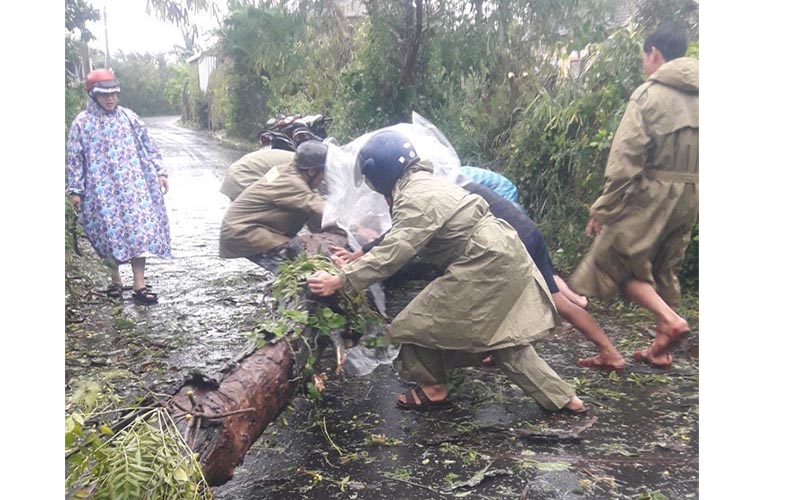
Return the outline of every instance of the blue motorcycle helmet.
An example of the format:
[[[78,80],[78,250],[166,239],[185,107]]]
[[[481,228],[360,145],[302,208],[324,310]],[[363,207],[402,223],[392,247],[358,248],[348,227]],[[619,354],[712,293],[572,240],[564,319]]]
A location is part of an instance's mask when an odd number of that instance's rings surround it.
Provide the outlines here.
[[[394,185],[406,169],[421,160],[410,141],[403,135],[393,131],[387,130],[378,132],[371,136],[358,152],[356,161],[354,181],[357,188],[365,180],[370,188],[386,197],[391,197]]]

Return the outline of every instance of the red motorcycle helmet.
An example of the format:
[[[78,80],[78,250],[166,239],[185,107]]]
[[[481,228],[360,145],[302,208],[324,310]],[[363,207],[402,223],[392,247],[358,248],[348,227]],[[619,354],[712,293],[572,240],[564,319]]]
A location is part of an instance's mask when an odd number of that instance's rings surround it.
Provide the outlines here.
[[[115,93],[120,92],[120,85],[113,72],[108,69],[96,69],[87,74],[86,79],[86,86],[87,90],[90,94],[97,93]]]

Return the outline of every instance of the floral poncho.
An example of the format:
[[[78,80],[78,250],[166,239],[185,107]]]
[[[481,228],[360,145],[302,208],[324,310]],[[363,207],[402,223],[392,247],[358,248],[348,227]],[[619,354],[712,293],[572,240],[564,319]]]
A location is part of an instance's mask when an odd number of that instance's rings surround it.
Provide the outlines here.
[[[149,137],[145,125],[135,113],[118,105],[112,113],[106,111],[90,98],[85,109],[74,120],[70,129],[67,147],[67,192],[82,196],[80,221],[89,240],[100,257],[111,258],[120,263],[149,253],[164,259],[171,257],[169,227],[164,200],[157,177],[166,174],[157,146]]]

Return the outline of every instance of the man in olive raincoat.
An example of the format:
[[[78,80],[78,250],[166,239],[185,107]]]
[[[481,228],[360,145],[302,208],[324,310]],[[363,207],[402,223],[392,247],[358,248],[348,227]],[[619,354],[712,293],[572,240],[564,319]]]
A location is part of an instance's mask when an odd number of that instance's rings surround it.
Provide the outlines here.
[[[229,197],[231,201],[235,200],[246,188],[265,175],[268,171],[277,166],[290,164],[295,156],[295,152],[276,149],[261,149],[245,155],[230,165],[219,191]]]
[[[446,179],[434,176],[430,166],[420,162],[415,150],[404,136],[392,131],[379,131],[368,140],[359,152],[357,160],[357,179],[363,176],[372,189],[385,196],[392,210],[392,227],[383,240],[357,261],[342,266],[338,276],[319,271],[307,279],[310,292],[326,297],[338,290],[357,291],[391,276],[415,256],[439,268],[444,273],[429,283],[392,321],[387,337],[390,342],[401,345],[399,364],[401,377],[417,382],[417,386],[397,398],[397,404],[402,408],[425,410],[447,405],[446,368],[477,365],[486,352],[492,352],[496,363],[508,377],[548,410],[585,411],[583,403],[569,386],[538,355],[530,342],[547,334],[556,326],[557,314],[543,277],[531,260],[515,231],[508,223],[491,215],[487,203],[480,197],[467,192]]]
[[[324,198],[314,190],[324,181],[327,146],[317,141],[307,141],[299,146],[292,162],[277,165],[239,194],[231,204],[225,215],[221,226],[219,247],[222,258],[244,257],[275,273],[281,260],[292,257],[291,240],[306,224],[312,232],[319,231],[324,208]]]
[[[635,358],[657,366],[668,367],[672,362],[670,346],[689,331],[689,324],[670,307],[680,301],[680,288],[677,274],[698,215],[699,65],[697,60],[685,57],[687,42],[685,35],[672,24],[664,24],[644,42],[643,67],[649,78],[633,93],[613,141],[605,174],[605,190],[592,206],[586,232],[588,236],[596,235],[592,247],[571,276],[570,283],[578,293],[609,299],[620,292],[657,316],[656,336],[650,347],[634,353]]]

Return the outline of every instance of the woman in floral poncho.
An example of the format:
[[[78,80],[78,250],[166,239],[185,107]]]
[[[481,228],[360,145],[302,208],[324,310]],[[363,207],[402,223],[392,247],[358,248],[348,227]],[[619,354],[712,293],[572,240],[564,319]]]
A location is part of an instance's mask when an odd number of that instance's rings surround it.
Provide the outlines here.
[[[157,295],[145,285],[144,276],[146,256],[154,256],[165,259],[171,258],[169,227],[163,195],[168,191],[167,175],[157,146],[149,137],[145,125],[134,112],[118,105],[119,82],[110,70],[101,69],[90,72],[86,80],[89,97],[85,110],[78,114],[71,126],[67,147],[67,191],[74,205],[80,212],[80,221],[89,240],[100,257],[113,260],[112,282],[108,290],[109,297],[121,297],[123,287],[118,268],[120,263],[130,262],[133,273],[133,297],[138,303],[149,304],[157,302]]]

